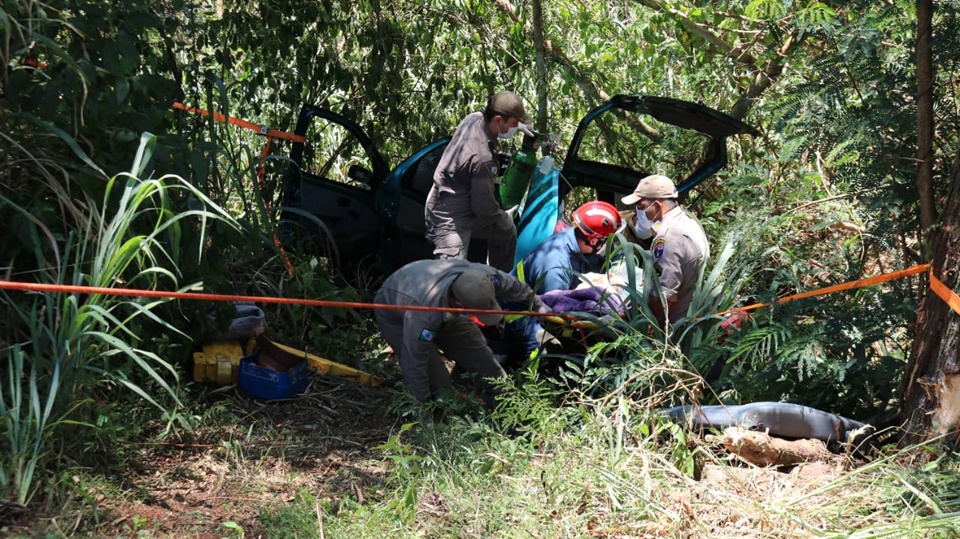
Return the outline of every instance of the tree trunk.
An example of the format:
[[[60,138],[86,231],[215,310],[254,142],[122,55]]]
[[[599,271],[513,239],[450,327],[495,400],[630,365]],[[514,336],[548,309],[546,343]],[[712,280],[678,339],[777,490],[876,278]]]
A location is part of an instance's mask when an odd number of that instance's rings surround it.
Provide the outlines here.
[[[543,19],[542,0],[532,0],[534,42],[536,51],[536,85],[538,111],[535,130],[546,134],[548,126],[548,73],[546,63],[546,49],[543,28]]]
[[[937,214],[933,184],[933,149],[934,127],[933,95],[934,73],[932,57],[932,43],[931,39],[933,0],[918,0],[917,11],[917,31],[916,50],[917,80],[918,162],[915,183],[919,198],[924,256],[929,256],[931,251],[932,227],[936,224]]]
[[[960,314],[952,310],[941,297],[928,290],[920,306],[914,326],[914,343],[901,388],[900,401],[905,433],[902,443],[906,445],[944,435],[946,444],[956,447],[960,444],[960,431],[957,424],[960,419]],[[960,160],[956,160],[952,174],[951,190],[940,228],[934,232],[932,268],[933,275],[940,279],[947,288],[956,292],[960,274]]]

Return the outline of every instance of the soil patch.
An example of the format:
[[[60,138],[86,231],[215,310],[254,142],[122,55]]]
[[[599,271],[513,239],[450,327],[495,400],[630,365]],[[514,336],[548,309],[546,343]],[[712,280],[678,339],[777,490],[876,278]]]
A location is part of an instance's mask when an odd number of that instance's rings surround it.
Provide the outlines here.
[[[223,422],[210,421],[189,439],[159,443],[144,443],[135,448],[137,456],[120,477],[111,477],[111,483],[127,486],[123,492],[94,492],[93,501],[97,504],[98,522],[57,524],[68,536],[70,529],[87,536],[124,538],[129,537],[218,539],[239,536],[239,526],[247,538],[263,537],[263,525],[258,516],[289,504],[304,492],[319,500],[339,499],[349,496],[362,502],[363,493],[384,483],[387,471],[380,451],[371,449],[386,441],[402,425],[400,415],[387,412],[392,394],[388,388],[370,388],[314,374],[306,391],[291,400],[267,402],[250,399],[234,388],[204,388],[197,400],[210,407],[222,407]],[[28,521],[8,527],[5,533],[28,533]]]

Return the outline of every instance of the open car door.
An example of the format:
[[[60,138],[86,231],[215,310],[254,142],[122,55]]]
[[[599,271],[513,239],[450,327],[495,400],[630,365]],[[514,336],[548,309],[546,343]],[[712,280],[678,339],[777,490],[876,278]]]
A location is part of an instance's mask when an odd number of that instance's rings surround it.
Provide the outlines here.
[[[424,212],[426,199],[433,184],[434,172],[450,139],[446,137],[423,148],[404,161],[388,176],[379,192],[376,202],[378,211],[384,217],[384,229],[378,251],[378,260],[385,276],[407,263],[416,260],[433,258],[433,244],[426,239],[426,228]]]
[[[295,133],[304,136],[306,142],[294,144],[291,153],[291,165],[284,180],[282,203],[281,231],[285,244],[294,244],[305,252],[315,252],[330,259],[341,268],[355,268],[374,262],[373,255],[380,238],[381,221],[375,206],[375,195],[389,171],[388,165],[365,132],[353,121],[334,112],[313,106],[306,106],[301,110]]]

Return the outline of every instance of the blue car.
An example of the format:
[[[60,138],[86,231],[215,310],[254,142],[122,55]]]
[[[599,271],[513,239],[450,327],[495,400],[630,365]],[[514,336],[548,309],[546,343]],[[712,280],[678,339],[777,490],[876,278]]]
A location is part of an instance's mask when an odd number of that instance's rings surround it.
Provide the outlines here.
[[[432,184],[433,173],[450,138],[442,138],[420,149],[392,168],[361,127],[353,121],[335,112],[307,105],[301,111],[295,132],[307,141],[293,145],[290,170],[284,179],[282,225],[284,243],[296,249],[311,249],[332,261],[349,276],[359,269],[384,276],[410,261],[432,257],[432,246],[425,238],[424,204]],[[701,104],[667,98],[638,95],[618,95],[592,110],[580,122],[563,159],[541,158],[520,211],[518,227],[518,259],[553,233],[564,214],[565,201],[587,188],[592,191],[582,196],[616,203],[622,195],[632,192],[640,178],[655,172],[673,177],[682,195],[723,168],[728,160],[727,141],[732,135],[757,134],[755,129],[736,119]],[[482,261],[483,245],[471,246],[470,258]]]

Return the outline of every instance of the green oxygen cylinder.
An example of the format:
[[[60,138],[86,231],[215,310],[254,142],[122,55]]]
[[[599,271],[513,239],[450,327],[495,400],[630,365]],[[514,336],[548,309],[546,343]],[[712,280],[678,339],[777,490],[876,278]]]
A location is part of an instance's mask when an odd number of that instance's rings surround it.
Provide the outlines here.
[[[499,190],[500,198],[503,209],[508,209],[520,204],[529,186],[537,161],[535,144],[537,137],[524,134],[522,145],[512,156],[500,183]]]

